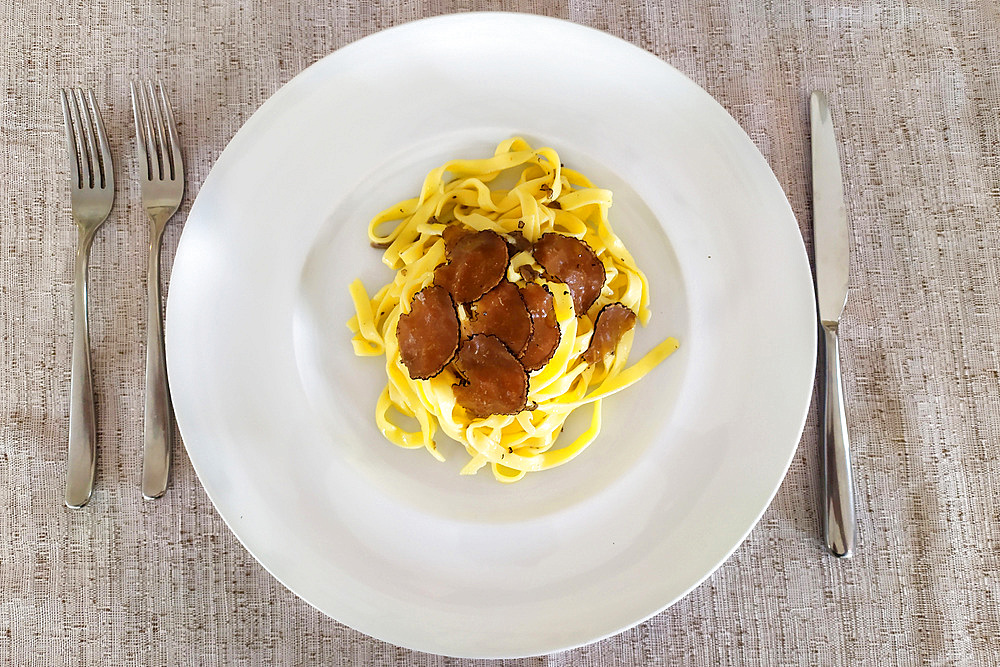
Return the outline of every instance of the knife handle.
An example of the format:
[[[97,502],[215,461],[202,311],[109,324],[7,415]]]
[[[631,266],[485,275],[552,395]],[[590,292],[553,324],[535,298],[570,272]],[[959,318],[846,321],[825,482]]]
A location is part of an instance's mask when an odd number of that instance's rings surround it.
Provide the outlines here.
[[[825,378],[823,438],[824,533],[827,547],[835,556],[848,558],[853,554],[856,533],[855,510],[849,441],[843,396],[837,328],[823,325],[825,345]]]

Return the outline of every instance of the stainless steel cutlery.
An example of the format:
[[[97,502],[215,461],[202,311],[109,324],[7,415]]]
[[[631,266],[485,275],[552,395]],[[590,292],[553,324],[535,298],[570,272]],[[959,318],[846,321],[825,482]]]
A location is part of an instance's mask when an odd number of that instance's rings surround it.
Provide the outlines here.
[[[163,334],[159,260],[162,235],[168,221],[177,210],[184,194],[184,173],[178,133],[171,108],[161,83],[132,82],[131,97],[139,157],[138,164],[143,207],[151,224],[147,284],[147,325],[142,492],[145,498],[157,498],[165,492],[169,476],[172,443],[171,430],[171,412],[167,378]]]
[[[72,508],[83,507],[91,498],[95,472],[97,440],[89,341],[87,279],[89,253],[96,231],[109,215],[115,198],[114,166],[108,139],[93,93],[89,90],[63,89],[60,94],[68,149],[72,216],[78,228],[78,248],[75,262],[70,425],[65,503]],[[142,492],[147,499],[162,496],[168,482],[171,452],[171,415],[163,340],[159,264],[160,246],[164,228],[184,198],[184,173],[177,127],[162,84],[142,81],[131,86],[143,207],[151,223],[148,272],[146,395],[145,399]]]
[[[814,248],[819,319],[823,332],[825,359],[825,379],[822,452],[824,534],[828,549],[837,557],[850,557],[854,551],[856,531],[851,459],[841,377],[838,332],[839,322],[847,301],[849,262],[848,227],[840,162],[833,124],[826,96],[818,90],[811,95],[811,129],[814,229]]]
[[[62,89],[60,93],[68,148],[72,215],[78,230],[78,245],[75,263],[73,312],[74,326],[72,353],[70,424],[65,502],[69,507],[80,508],[88,502],[92,493],[96,459],[96,426],[90,357],[87,284],[89,256],[94,236],[109,214],[115,198],[114,166],[106,132],[92,90]]]

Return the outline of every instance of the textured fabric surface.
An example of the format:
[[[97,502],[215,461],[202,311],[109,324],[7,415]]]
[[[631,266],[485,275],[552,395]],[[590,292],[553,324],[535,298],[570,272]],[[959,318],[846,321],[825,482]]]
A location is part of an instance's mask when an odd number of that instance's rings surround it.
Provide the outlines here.
[[[171,488],[162,500],[144,503],[138,490],[142,425],[146,227],[136,181],[121,171],[116,210],[97,236],[91,263],[91,329],[100,443],[96,493],[87,509],[72,512],[62,506],[69,399],[74,229],[70,222],[63,133],[55,97],[60,86],[82,84],[95,88],[114,147],[130,147],[132,122],[124,91],[132,76],[160,75],[174,92],[186,154],[189,196],[163,240],[166,277],[190,203],[225,144],[255,109],[301,69],[344,44],[388,26],[434,14],[481,9],[503,9],[552,15],[596,27],[643,47],[680,69],[711,93],[743,126],[771,164],[809,241],[811,237],[807,95],[814,87],[829,90],[842,145],[853,250],[850,297],[842,328],[843,365],[855,456],[860,545],[855,559],[840,562],[825,554],[819,536],[818,422],[815,401],[788,476],[757,528],[714,575],[670,609],[617,636],[565,653],[508,662],[523,665],[738,664],[1000,665],[1000,278],[1000,11],[994,3],[795,3],[729,0],[520,2],[225,0],[63,0],[24,0],[0,6],[0,76],[3,80],[0,233],[0,663],[21,665],[102,664],[376,664],[459,665],[465,661],[412,652],[372,639],[327,618],[281,586],[244,550],[216,513],[178,444]],[[133,159],[119,151],[120,171]]]

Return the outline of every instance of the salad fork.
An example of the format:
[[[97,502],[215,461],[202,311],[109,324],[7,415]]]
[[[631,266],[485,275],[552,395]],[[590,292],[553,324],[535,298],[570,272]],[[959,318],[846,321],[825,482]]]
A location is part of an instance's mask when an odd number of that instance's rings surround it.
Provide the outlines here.
[[[112,157],[107,137],[93,92],[89,90],[63,88],[60,93],[70,165],[71,210],[78,232],[78,246],[75,260],[73,313],[74,329],[72,348],[70,423],[67,478],[65,504],[73,509],[83,507],[91,497],[95,473],[96,453],[96,426],[90,356],[88,310],[88,267],[90,250],[96,233],[108,216],[114,201],[114,173]]]
[[[148,499],[158,498],[165,492],[169,476],[172,443],[171,426],[171,411],[164,348],[159,264],[162,235],[167,223],[181,203],[184,191],[184,170],[176,124],[161,82],[157,82],[155,90],[152,82],[131,82],[131,98],[135,124],[142,203],[151,225],[147,286],[147,335],[142,483],[142,495]]]

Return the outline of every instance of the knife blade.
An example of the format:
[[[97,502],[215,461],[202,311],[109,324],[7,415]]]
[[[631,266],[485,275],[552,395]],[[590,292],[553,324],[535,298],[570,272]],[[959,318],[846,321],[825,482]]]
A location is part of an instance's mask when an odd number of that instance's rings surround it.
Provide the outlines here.
[[[840,319],[847,302],[849,274],[849,233],[837,140],[826,94],[814,90],[810,102],[813,196],[813,221],[817,300],[820,324],[823,332],[825,367],[822,458],[824,533],[826,546],[837,557],[851,557],[855,548],[856,527],[851,458],[841,376],[838,331]]]

